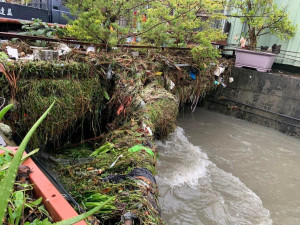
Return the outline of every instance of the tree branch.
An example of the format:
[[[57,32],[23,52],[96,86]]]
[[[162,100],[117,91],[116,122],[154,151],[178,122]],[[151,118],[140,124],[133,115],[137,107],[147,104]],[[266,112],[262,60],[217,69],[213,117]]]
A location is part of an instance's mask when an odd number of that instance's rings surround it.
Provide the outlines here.
[[[151,2],[156,1],[154,0],[149,0],[149,1],[139,4],[127,9],[123,9],[125,10],[125,13],[127,13],[131,10],[141,6],[143,6],[150,3]]]
[[[271,23],[266,26],[264,26],[260,29],[258,31],[256,35],[258,36],[262,36],[260,34],[261,31],[265,29],[270,28],[277,23],[281,21],[280,20],[284,18],[284,15],[283,15],[281,16],[277,19],[277,20],[272,23]]]
[[[262,36],[266,34],[269,34],[271,32],[264,32],[266,33],[258,34],[256,35],[258,36]]]
[[[200,4],[196,4],[196,5],[187,11],[186,11],[171,19],[162,21],[163,22],[158,23],[154,25],[148,29],[144,31],[140,32],[136,34],[129,34],[120,38],[118,41],[118,43],[122,40],[129,37],[133,36],[133,35],[137,37],[138,36],[142,35],[150,31],[156,27],[165,23],[170,23],[170,22],[179,18],[195,9]]]

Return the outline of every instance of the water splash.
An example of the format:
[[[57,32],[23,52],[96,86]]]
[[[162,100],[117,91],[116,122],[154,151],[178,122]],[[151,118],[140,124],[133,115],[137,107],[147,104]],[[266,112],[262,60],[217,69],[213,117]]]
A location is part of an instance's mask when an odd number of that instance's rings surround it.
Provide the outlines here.
[[[173,187],[176,186],[180,186],[186,184],[193,188],[197,186],[199,178],[205,177],[207,172],[206,168],[209,163],[207,155],[197,146],[192,145],[184,134],[183,128],[177,127],[173,134],[170,135],[169,141],[163,142],[157,142],[158,147],[164,149],[163,155],[167,158],[172,158],[169,162],[163,161],[165,162],[159,161],[161,167],[167,166],[170,170],[170,173],[168,173],[168,176],[164,176],[163,180]],[[181,151],[175,151],[179,149]]]
[[[201,148],[190,143],[182,128],[177,127],[174,133],[164,142],[158,142],[160,157],[158,164],[158,174],[157,179],[159,186],[161,196],[160,201],[163,213],[163,218],[170,224],[223,224],[256,224],[267,225],[272,224],[269,211],[263,207],[263,203],[259,197],[243,183],[239,179],[219,168],[209,160],[206,154]]]

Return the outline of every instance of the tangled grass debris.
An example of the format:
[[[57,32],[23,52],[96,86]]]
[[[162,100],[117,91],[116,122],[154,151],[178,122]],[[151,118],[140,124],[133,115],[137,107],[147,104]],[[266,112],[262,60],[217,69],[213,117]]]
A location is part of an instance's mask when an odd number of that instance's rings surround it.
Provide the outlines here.
[[[54,146],[59,146],[70,141],[73,134],[77,132],[83,137],[84,123],[88,121],[91,130],[95,135],[100,133],[101,117],[103,108],[105,107],[106,97],[106,84],[96,69],[84,63],[68,62],[53,63],[47,62],[29,62],[22,63],[10,63],[2,64],[8,73],[12,73],[16,74],[16,82],[15,86],[11,86],[6,79],[0,79],[1,86],[6,87],[0,90],[0,94],[9,99],[10,94],[15,93],[14,103],[18,107],[11,115],[17,123],[11,124],[20,136],[21,136],[29,129],[39,116],[41,111],[43,111],[56,99],[57,105],[53,114],[49,116],[38,132],[34,136],[30,145],[32,148],[43,147],[50,143]],[[63,138],[65,143],[60,142]]]
[[[87,53],[74,50],[57,62],[33,62],[5,64],[5,69],[10,73],[15,72],[17,79],[17,85],[15,99],[19,106],[11,116],[18,122],[12,126],[21,135],[44,109],[55,99],[57,104],[53,112],[46,120],[34,138],[32,145],[49,148],[49,143],[55,146],[60,147],[69,142],[73,144],[83,143],[87,131],[93,134],[93,138],[88,139],[89,148],[80,146],[63,152],[54,156],[55,168],[65,186],[80,205],[87,210],[114,196],[115,200],[103,208],[97,215],[99,221],[94,223],[109,224],[122,224],[128,212],[135,216],[133,220],[140,224],[163,224],[158,205],[158,191],[154,177],[156,173],[156,161],[158,154],[154,141],[171,133],[175,128],[179,106],[189,102],[195,107],[200,99],[204,97],[206,93],[216,87],[214,73],[216,66],[220,64],[227,65],[229,69],[225,71],[224,80],[228,80],[231,62],[222,58],[218,61],[204,67],[194,61],[191,53],[187,52],[173,51],[141,50],[138,57],[132,55],[132,51],[127,50],[95,53]],[[8,99],[13,88],[3,76],[0,79],[0,84],[5,87],[0,94]],[[79,160],[67,160],[75,157]]]

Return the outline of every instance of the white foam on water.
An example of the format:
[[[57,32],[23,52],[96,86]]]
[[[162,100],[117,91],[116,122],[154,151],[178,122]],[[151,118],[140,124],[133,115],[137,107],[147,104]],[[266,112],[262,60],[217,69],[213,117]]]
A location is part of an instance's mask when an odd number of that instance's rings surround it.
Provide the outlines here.
[[[161,195],[160,199],[160,203],[162,207],[163,217],[170,224],[223,224],[256,224],[267,225],[272,224],[269,211],[263,205],[261,199],[238,178],[227,172],[219,168],[213,163],[209,159],[206,154],[201,148],[190,143],[182,128],[177,127],[174,133],[170,135],[167,141],[157,143],[159,149],[160,157],[158,164],[158,174],[157,179]]]
[[[158,147],[164,148],[164,155],[170,155],[172,158],[172,162],[167,166],[173,168],[172,172],[170,173],[168,177],[164,177],[164,182],[166,182],[172,187],[176,186],[180,186],[186,184],[192,187],[196,187],[198,184],[198,180],[206,175],[207,170],[206,169],[209,163],[207,155],[197,146],[195,146],[191,143],[188,140],[184,133],[183,129],[178,126],[172,135],[171,133],[169,140],[171,141],[162,142],[160,141],[156,143]],[[180,151],[174,152],[175,149],[181,149]],[[184,148],[182,149],[182,145]]]

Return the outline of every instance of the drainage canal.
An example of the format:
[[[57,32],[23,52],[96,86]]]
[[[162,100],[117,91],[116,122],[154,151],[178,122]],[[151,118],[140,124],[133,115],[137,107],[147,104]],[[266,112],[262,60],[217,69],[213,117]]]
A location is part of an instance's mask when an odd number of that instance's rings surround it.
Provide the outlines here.
[[[300,224],[300,178],[299,174],[300,168],[300,140],[283,134],[274,130],[213,112],[201,109],[197,109],[195,113],[182,114],[179,119],[179,127],[170,135],[166,141],[158,142],[160,157],[158,165],[158,174],[157,179],[161,195],[160,202],[162,209],[162,217],[170,224],[203,224],[207,225],[222,224],[260,224],[264,225],[273,224]]]

